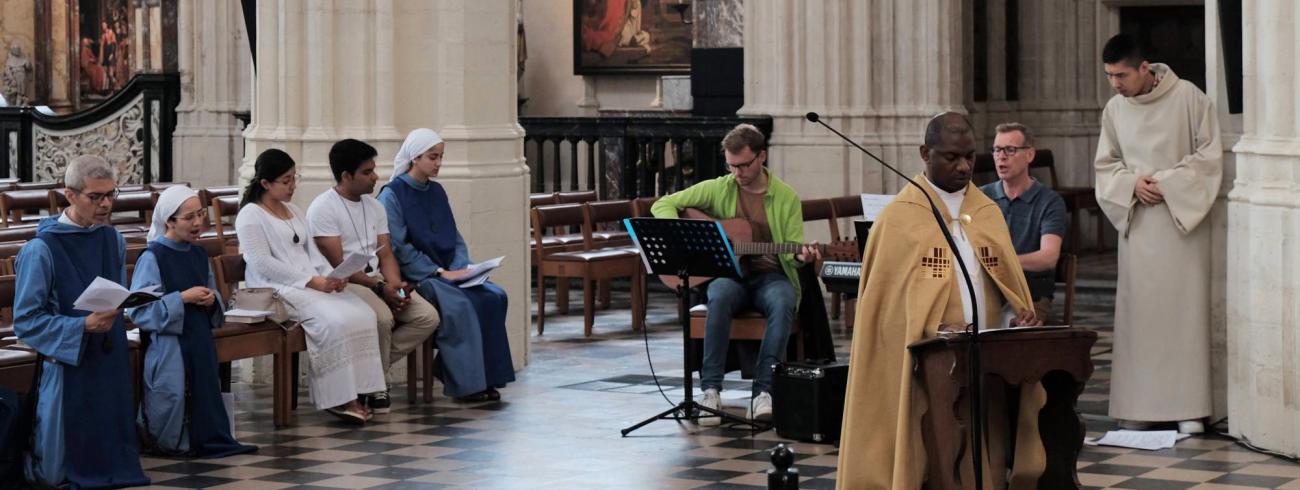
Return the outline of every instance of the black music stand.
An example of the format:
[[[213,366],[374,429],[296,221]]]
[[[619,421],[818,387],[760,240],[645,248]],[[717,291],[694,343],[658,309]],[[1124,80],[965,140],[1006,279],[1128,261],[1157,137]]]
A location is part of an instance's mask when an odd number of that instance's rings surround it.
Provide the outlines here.
[[[722,278],[738,278],[740,274],[739,264],[719,223],[711,220],[636,218],[623,220],[631,238],[639,249],[647,269],[651,274],[676,276],[680,282],[676,289],[683,339],[683,351],[685,371],[684,400],[671,408],[620,431],[624,437],[641,427],[658,420],[694,420],[701,417],[703,412],[734,423],[754,425],[752,422],[725,412],[704,407],[693,400],[693,368],[690,354],[689,279],[693,277]]]

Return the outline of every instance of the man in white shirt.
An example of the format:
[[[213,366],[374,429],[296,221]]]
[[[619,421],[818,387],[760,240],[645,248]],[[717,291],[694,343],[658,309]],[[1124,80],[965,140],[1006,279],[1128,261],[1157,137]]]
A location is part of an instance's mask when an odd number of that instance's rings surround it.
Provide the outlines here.
[[[411,352],[433,333],[441,320],[436,308],[413,291],[412,287],[402,280],[398,264],[390,246],[386,212],[383,206],[371,196],[376,182],[375,166],[376,148],[355,139],[345,139],[334,144],[329,154],[330,166],[337,184],[313,200],[306,213],[311,233],[320,251],[331,264],[337,267],[348,254],[359,253],[371,256],[366,268],[350,277],[347,289],[366,301],[376,313],[380,353],[386,374],[394,362]],[[365,402],[375,413],[389,413],[391,404],[388,391],[363,396]]]

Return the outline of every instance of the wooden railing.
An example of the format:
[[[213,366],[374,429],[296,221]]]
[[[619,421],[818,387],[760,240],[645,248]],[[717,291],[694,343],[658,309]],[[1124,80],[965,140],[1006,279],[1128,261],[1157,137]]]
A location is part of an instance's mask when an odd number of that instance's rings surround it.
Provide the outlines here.
[[[86,111],[62,116],[53,116],[40,113],[32,107],[0,107],[0,178],[16,178],[20,181],[56,182],[61,180],[68,161],[83,154],[94,154],[104,157],[117,166],[120,184],[138,184],[172,181],[172,135],[176,125],[176,108],[180,98],[178,74],[138,74],[126,87],[102,103]]]
[[[626,115],[591,117],[520,117],[520,123],[525,131],[525,149],[532,175],[531,193],[559,191],[597,190],[600,199],[625,199],[663,195],[679,190],[700,181],[716,177],[726,172],[720,142],[726,133],[742,122],[753,124],[770,137],[772,123],[770,118]]]

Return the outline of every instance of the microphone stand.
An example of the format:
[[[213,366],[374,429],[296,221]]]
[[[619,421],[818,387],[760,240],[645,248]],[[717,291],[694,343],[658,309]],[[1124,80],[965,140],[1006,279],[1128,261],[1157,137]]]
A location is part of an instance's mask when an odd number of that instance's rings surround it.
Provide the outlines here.
[[[982,446],[984,419],[982,405],[982,381],[981,352],[979,346],[979,314],[976,295],[968,268],[962,259],[954,239],[938,208],[928,192],[915,181],[904,174],[823,121],[816,112],[808,112],[805,117],[809,121],[821,125],[888,169],[922,192],[929,204],[933,216],[949,247],[953,257],[961,270],[966,287],[971,296],[972,323],[969,328],[970,338],[968,345],[970,404],[972,452],[974,468],[975,488],[981,490],[983,481]]]

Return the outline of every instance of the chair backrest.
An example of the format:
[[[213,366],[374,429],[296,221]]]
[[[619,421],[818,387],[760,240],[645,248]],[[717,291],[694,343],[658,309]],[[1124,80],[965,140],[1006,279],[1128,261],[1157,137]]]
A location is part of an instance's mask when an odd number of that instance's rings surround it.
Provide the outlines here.
[[[582,203],[594,201],[598,199],[596,190],[590,190],[588,191],[574,191],[560,192],[556,193],[556,203],[559,204]]]
[[[1062,253],[1058,259],[1056,270],[1056,282],[1061,282],[1065,284],[1065,294],[1064,305],[1062,314],[1060,324],[1069,325],[1073,324],[1073,320],[1075,297],[1075,292],[1077,277],[1077,255],[1070,253]]]
[[[549,205],[557,203],[556,193],[541,193],[537,194],[530,194],[529,198],[530,208],[542,205]]]
[[[241,197],[238,195],[225,195],[221,196],[213,197],[211,202],[212,208],[213,223],[216,228],[217,236],[224,240],[227,226],[233,227],[234,218],[238,214]]]
[[[828,199],[808,199],[801,201],[803,219],[805,223],[813,221],[826,220],[828,224],[829,233],[832,240],[837,239],[839,235],[838,226],[836,222],[836,216],[832,202]]]
[[[38,212],[42,210],[50,210],[50,189],[20,189],[0,192],[0,213],[4,216],[0,218],[7,227],[18,223],[25,212]]]
[[[237,287],[238,283],[245,281],[246,264],[243,255],[222,255],[216,258],[216,263],[215,272],[217,276],[216,282],[223,298],[228,302],[230,298],[230,292]]]
[[[46,191],[47,207],[51,215],[60,212],[61,212],[71,205],[65,192],[66,188],[58,188],[56,189],[51,189]]]
[[[583,203],[584,222],[583,226],[584,248],[590,250],[594,247],[592,232],[598,229],[622,229],[622,219],[633,217],[632,212],[632,203],[628,200],[617,200],[613,201],[600,201]],[[613,226],[601,226],[611,224]]]
[[[113,210],[115,213],[120,212],[135,212],[139,213],[140,220],[147,223],[152,219],[153,203],[153,191],[140,190],[120,193],[113,203]]]
[[[213,238],[199,239],[195,241],[195,245],[202,247],[210,258],[220,257],[225,251],[225,243],[221,238]]]
[[[16,256],[19,252],[26,242],[8,242],[4,243],[0,243],[0,274],[16,274],[14,265],[16,260]]]
[[[35,237],[37,233],[37,227],[34,223],[30,225],[12,226],[6,228],[0,229],[0,243],[13,242],[25,242]]]
[[[634,217],[652,217],[651,208],[652,206],[660,197],[643,197],[634,199],[632,204]]]
[[[585,222],[583,204],[555,204],[535,207],[531,209],[532,232],[536,243],[541,244],[544,230],[549,227],[582,226]],[[543,253],[541,246],[535,248],[538,255],[537,259],[541,260]]]
[[[11,271],[0,276],[0,325],[5,326],[12,326],[13,315],[12,310],[15,302],[16,288],[16,278]]]
[[[830,199],[834,214],[837,219],[861,217],[864,214],[860,195],[855,195],[849,196],[841,196]],[[837,241],[848,239],[848,233],[840,235],[837,222],[835,232],[832,239]],[[855,228],[851,225],[847,227],[846,231],[851,232]]]
[[[18,182],[12,185],[15,190],[45,190],[63,187],[62,182]]]
[[[159,182],[148,184],[145,186],[147,190],[156,191],[160,192],[170,187],[177,186],[190,187],[190,183],[186,181],[181,182]]]

